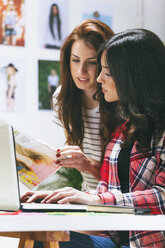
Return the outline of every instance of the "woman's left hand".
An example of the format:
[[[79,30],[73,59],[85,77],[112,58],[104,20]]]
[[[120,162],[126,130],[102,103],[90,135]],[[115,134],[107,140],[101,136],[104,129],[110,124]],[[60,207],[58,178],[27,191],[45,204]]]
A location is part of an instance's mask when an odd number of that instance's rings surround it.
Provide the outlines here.
[[[21,197],[21,202],[25,202],[29,203],[34,202],[41,202],[41,200],[42,200],[47,196],[53,192],[54,191],[28,191],[24,193]]]
[[[94,195],[83,192],[78,190],[71,187],[64,187],[64,188],[56,190],[52,192],[43,199],[41,203],[51,203],[66,204],[70,203],[79,204],[101,204],[101,200],[99,196],[98,195]]]

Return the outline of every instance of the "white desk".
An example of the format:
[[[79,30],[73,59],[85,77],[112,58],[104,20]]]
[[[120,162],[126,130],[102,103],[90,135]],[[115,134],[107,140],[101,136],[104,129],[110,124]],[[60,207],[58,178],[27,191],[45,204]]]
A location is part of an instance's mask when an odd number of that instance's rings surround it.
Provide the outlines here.
[[[43,214],[35,215],[28,215],[5,215],[4,216],[0,215],[0,232],[17,232],[22,231],[20,232],[27,231],[60,231],[83,230],[127,230],[165,230],[165,215],[139,215],[117,214],[105,214],[101,215],[99,214],[91,215],[87,214],[73,215],[41,215]]]
[[[18,248],[33,248],[34,240],[42,241],[45,248],[59,248],[59,241],[69,241],[69,231],[74,230],[92,231],[113,230],[165,230],[165,215],[138,215],[116,214],[93,214],[57,215],[51,215],[37,214],[33,215],[25,214],[19,215],[0,215],[0,236],[20,238]]]

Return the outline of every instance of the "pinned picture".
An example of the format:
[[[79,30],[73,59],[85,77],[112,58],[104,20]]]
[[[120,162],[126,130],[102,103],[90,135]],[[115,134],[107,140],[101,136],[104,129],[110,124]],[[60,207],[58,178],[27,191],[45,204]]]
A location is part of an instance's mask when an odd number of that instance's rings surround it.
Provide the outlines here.
[[[0,44],[4,45],[17,46],[24,46],[25,44],[25,0],[4,0],[0,2],[0,9],[1,13],[0,18]]]
[[[60,65],[59,61],[51,61],[39,60],[38,65],[39,84],[39,109],[48,110],[52,109],[52,96],[58,86],[60,82]]]
[[[68,1],[62,0],[53,0],[55,1],[49,0],[43,0],[38,2],[39,6],[38,7],[39,11],[38,28],[39,34],[38,32],[38,37],[39,47],[51,49],[60,49],[62,44],[63,39],[67,36],[68,32],[69,17],[68,8]]]
[[[0,110],[3,111],[11,111],[9,112],[18,111],[24,111],[25,109],[25,87],[26,89],[25,61],[22,59],[14,59],[2,58],[0,64]]]
[[[96,19],[101,21],[105,23],[112,28],[113,28],[113,12],[114,12],[113,8],[113,4],[109,2],[105,1],[104,2],[96,0],[94,4],[93,5],[93,0],[84,0],[82,1],[81,2],[82,19],[84,20],[87,19]]]

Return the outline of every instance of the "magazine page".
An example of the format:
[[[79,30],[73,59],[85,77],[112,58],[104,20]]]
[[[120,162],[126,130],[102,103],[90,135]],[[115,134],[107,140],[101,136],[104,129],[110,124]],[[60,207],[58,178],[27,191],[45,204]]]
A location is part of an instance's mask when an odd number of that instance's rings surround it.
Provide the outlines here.
[[[14,130],[15,143],[16,151],[17,169],[18,171],[19,180],[30,189],[34,189],[36,187],[40,184],[51,175],[57,171],[60,167],[60,166],[55,164],[53,160],[56,160],[56,153],[54,149],[49,146],[39,141],[34,139],[29,136],[22,133],[15,129]]]

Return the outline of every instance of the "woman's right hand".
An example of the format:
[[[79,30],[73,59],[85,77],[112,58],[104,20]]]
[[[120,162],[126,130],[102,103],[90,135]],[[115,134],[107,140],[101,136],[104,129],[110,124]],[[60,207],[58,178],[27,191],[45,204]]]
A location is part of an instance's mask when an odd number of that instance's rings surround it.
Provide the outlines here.
[[[89,161],[89,160],[78,146],[64,146],[56,150],[57,153],[56,156],[57,157],[56,164],[58,164],[64,167],[71,168],[75,168],[80,171],[86,171],[88,167]]]
[[[91,174],[98,179],[99,179],[100,175],[100,162],[93,159],[87,157],[78,146],[64,146],[57,149],[56,153],[57,160],[54,162],[57,164],[64,167],[69,168],[75,168],[81,172],[83,172],[85,171]]]

